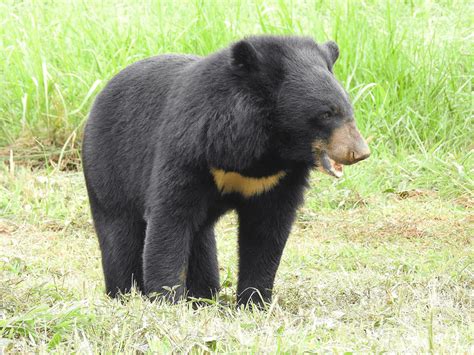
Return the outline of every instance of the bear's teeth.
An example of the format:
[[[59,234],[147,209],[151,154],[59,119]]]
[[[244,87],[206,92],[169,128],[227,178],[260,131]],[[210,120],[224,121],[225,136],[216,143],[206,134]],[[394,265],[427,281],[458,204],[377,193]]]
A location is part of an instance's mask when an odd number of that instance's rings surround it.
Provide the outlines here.
[[[325,172],[334,177],[339,178],[343,176],[343,170],[342,165],[335,162],[334,160],[330,159],[327,153],[323,151],[320,157],[323,170]]]

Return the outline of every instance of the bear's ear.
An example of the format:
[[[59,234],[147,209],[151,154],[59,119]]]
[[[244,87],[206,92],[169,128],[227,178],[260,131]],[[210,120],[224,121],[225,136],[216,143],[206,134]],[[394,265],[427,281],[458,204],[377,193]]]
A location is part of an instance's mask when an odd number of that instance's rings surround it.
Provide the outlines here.
[[[335,63],[339,56],[339,48],[337,44],[333,41],[328,41],[321,46],[323,50],[326,54],[332,66]]]
[[[258,53],[253,45],[249,42],[245,40],[242,40],[232,45],[231,50],[231,62],[232,66],[240,70],[251,71],[257,70],[259,65]]]

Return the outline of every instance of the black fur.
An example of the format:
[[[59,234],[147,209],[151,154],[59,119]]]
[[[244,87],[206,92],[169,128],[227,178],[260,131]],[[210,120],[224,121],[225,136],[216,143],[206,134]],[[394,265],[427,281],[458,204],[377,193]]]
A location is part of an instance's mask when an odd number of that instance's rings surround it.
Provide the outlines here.
[[[311,145],[316,139],[328,139],[333,129],[352,116],[352,108],[346,94],[330,71],[338,53],[335,43],[317,44],[310,38],[294,37],[258,36],[248,38],[209,56],[162,55],[135,63],[116,75],[97,97],[85,129],[83,152],[84,170],[93,218],[100,243],[107,293],[112,296],[129,291],[133,282],[146,294],[157,292],[176,299],[187,293],[196,297],[211,297],[220,289],[213,227],[220,216],[230,209],[235,209],[239,217],[239,267],[238,302],[245,303],[252,300],[258,303],[270,300],[276,271],[298,207],[301,203],[309,172],[316,163]],[[257,196],[246,198],[236,193],[222,195],[217,189],[210,171],[211,167],[255,177],[269,176],[285,170],[286,175],[276,187]],[[168,288],[180,284],[171,294]]]

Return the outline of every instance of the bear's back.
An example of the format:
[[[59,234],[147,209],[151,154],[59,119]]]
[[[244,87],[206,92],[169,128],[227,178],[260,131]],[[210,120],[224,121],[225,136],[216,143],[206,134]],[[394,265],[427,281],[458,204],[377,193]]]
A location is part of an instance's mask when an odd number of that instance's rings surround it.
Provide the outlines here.
[[[88,119],[88,126],[99,127],[103,124],[107,129],[116,122],[135,124],[141,119],[157,119],[166,101],[165,99],[174,80],[179,74],[185,65],[198,59],[200,57],[180,55],[161,55],[133,63],[114,76],[96,98]]]
[[[161,55],[137,62],[129,66],[120,72],[111,80],[97,97],[91,111],[84,131],[83,152],[83,161],[84,169],[90,190],[95,191],[98,200],[113,200],[112,195],[122,194],[120,201],[124,202],[123,196],[131,199],[141,199],[145,191],[135,191],[135,187],[147,185],[145,182],[150,173],[151,151],[153,131],[160,125],[162,119],[161,113],[166,104],[167,97],[175,79],[186,65],[199,59],[199,57],[182,55]],[[146,184],[132,184],[133,181],[141,181]]]

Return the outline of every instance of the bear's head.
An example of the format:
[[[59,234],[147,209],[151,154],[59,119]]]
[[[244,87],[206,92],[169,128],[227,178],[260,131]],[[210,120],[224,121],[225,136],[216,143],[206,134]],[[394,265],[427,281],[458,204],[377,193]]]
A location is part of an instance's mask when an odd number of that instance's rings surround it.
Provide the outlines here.
[[[267,119],[272,132],[271,136],[272,146],[278,147],[278,156],[287,161],[299,161],[317,166],[323,171],[336,177],[342,176],[342,165],[349,165],[368,158],[370,154],[369,147],[357,129],[352,105],[347,93],[334,76],[332,68],[339,55],[338,45],[331,41],[321,44],[315,43],[311,38],[297,37],[258,36],[245,39],[234,44],[231,48],[231,64],[234,71],[259,100],[266,103]]]

